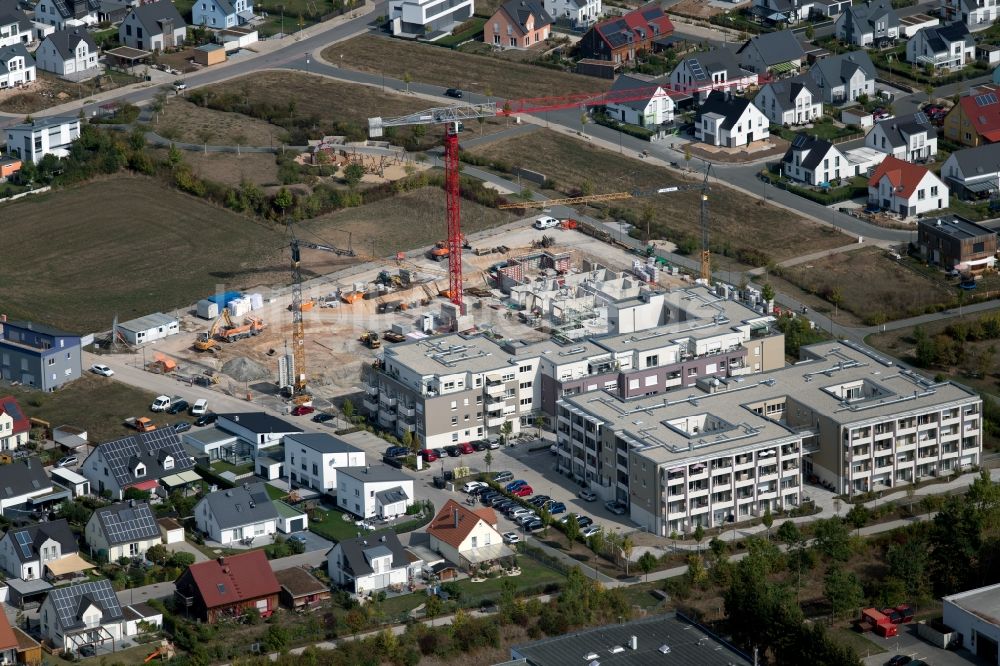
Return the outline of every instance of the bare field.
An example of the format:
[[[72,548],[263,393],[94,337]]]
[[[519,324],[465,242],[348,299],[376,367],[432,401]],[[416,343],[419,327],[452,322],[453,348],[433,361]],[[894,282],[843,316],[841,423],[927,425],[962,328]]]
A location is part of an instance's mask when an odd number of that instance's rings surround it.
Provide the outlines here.
[[[138,82],[140,79],[118,72],[114,72],[79,83],[67,81],[47,72],[39,71],[37,80],[25,88],[12,88],[0,91],[0,111],[15,114],[29,114],[78,99],[85,99],[94,94],[115,89],[124,85]]]
[[[553,95],[606,90],[611,85],[605,80],[553,70],[528,64],[510,62],[495,57],[450,51],[440,47],[369,35],[363,35],[329,47],[322,53],[327,61],[355,69],[385,75],[401,80],[407,72],[416,81],[451,86],[504,98],[540,97]]]
[[[540,171],[555,182],[560,194],[571,194],[584,190],[598,194],[664,186],[669,184],[698,182],[653,165],[637,161],[550,130],[540,130],[530,135],[470,148],[470,153],[516,166]],[[848,245],[850,239],[833,229],[801,218],[786,210],[752,199],[741,193],[716,184],[709,199],[709,221],[713,247],[727,247],[732,251],[746,249],[766,254],[772,260],[779,261],[823,249]],[[641,212],[647,205],[653,209],[654,217],[650,228],[651,237],[672,240],[678,236],[695,236],[700,240],[700,195],[696,190],[614,203],[616,207]],[[602,165],[597,173],[594,165]]]
[[[278,183],[277,166],[274,155],[267,153],[206,153],[199,151],[183,151],[183,159],[197,176],[231,186],[235,186],[246,180],[265,187],[273,186]],[[157,160],[165,160],[167,156],[167,149],[155,149],[150,152]]]
[[[282,127],[237,113],[222,112],[198,106],[181,97],[170,97],[165,103],[163,112],[159,115],[152,127],[154,131],[169,139],[185,143],[206,143],[220,145],[270,146],[280,144],[286,132]]]

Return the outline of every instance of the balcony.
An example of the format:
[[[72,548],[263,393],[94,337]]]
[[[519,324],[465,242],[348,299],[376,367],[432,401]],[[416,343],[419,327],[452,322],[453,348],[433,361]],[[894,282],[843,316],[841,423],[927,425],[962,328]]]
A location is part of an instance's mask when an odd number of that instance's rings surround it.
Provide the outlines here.
[[[366,385],[365,388],[366,393],[370,396],[376,396],[379,394],[379,390],[378,386]]]
[[[378,414],[378,420],[380,424],[384,427],[388,426],[395,423],[397,418],[395,413],[387,411],[381,410]]]
[[[487,419],[487,426],[491,428],[495,427],[499,427],[503,425],[507,419],[501,416],[499,417],[492,417]]]
[[[408,406],[400,405],[397,410],[398,415],[411,418],[415,416],[416,411],[413,406]]]
[[[493,398],[501,398],[505,395],[506,390],[505,386],[501,383],[487,383],[486,390],[487,395]]]
[[[378,404],[377,400],[373,400],[366,396],[362,402],[362,407],[370,413],[374,413],[378,411]]]
[[[380,395],[380,403],[383,407],[392,408],[396,406],[398,402],[397,398],[384,395]]]
[[[491,403],[486,406],[486,412],[502,412],[505,405],[501,402],[494,402],[496,403]]]

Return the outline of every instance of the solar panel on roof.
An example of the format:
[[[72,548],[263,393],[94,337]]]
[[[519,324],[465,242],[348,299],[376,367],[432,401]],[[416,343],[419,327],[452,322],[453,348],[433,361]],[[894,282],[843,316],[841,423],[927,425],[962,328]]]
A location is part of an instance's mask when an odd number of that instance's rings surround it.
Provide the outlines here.
[[[985,106],[998,103],[998,98],[996,94],[991,92],[991,93],[984,94],[976,96],[975,103],[979,106]]]
[[[700,80],[706,78],[705,72],[701,66],[700,62],[696,59],[688,59],[688,66],[694,78]]]
[[[918,112],[914,114],[914,121],[919,124],[930,124],[928,118],[924,112]]]
[[[68,628],[82,624],[82,618],[77,617],[79,611],[80,601],[85,596],[102,610],[105,619],[118,618],[122,616],[121,608],[116,595],[109,581],[105,579],[56,589],[52,590],[49,594],[53,601],[58,616],[63,627]]]
[[[149,507],[145,505],[141,505],[134,508],[128,507],[117,512],[105,510],[101,515],[103,519],[105,532],[109,541],[113,543],[130,543],[159,536],[159,529]]]
[[[25,531],[15,532],[15,537],[19,547],[21,548],[22,555],[25,559],[29,559],[31,556],[31,538],[29,533]]]
[[[23,415],[20,411],[19,406],[14,400],[11,400],[3,406],[4,410],[11,416],[13,420],[17,421],[23,419]]]

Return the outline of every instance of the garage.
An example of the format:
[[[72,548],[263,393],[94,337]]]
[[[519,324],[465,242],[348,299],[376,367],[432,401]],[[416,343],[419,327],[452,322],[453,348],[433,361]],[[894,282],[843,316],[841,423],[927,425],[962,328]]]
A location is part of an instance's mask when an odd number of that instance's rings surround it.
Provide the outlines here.
[[[185,534],[183,526],[172,518],[161,518],[157,521],[164,544],[173,544],[185,541]]]
[[[308,528],[308,519],[306,514],[302,511],[282,501],[274,501],[274,505],[278,515],[277,529],[281,532],[287,534],[303,531]]]
[[[942,598],[943,623],[960,635],[962,645],[987,663],[992,664],[1000,664],[1000,622],[995,618],[1000,618],[1000,584],[970,590]]]
[[[305,530],[306,526],[306,522],[304,517],[289,520],[289,532],[294,532],[301,531]]]

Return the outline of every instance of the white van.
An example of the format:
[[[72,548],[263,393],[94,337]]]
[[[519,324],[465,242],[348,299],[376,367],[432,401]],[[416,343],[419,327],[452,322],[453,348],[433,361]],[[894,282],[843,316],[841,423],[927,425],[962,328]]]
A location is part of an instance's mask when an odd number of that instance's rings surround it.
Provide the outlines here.
[[[169,408],[171,401],[171,397],[164,395],[159,395],[153,402],[150,407],[151,411],[156,412],[160,412],[164,411]]]
[[[207,411],[207,399],[198,399],[189,410],[190,415],[196,417],[204,415]]]
[[[558,227],[560,223],[558,219],[548,216],[538,216],[533,225],[535,229],[543,230]]]

